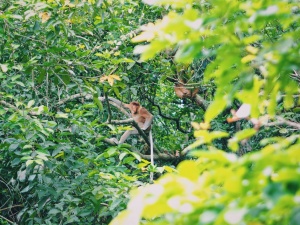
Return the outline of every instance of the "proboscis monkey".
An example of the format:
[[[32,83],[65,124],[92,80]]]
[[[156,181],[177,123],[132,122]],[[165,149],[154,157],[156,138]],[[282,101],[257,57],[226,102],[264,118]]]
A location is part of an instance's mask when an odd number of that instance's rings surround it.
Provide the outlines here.
[[[186,88],[186,86],[182,83],[177,83],[176,85],[175,83],[174,89],[175,93],[178,97],[182,99],[185,98],[194,98],[194,96],[198,93],[199,89],[197,88],[192,91],[191,90]]]
[[[154,164],[153,142],[151,128],[151,124],[153,120],[153,115],[146,109],[139,104],[139,102],[134,101],[128,104],[123,104],[125,107],[130,109],[132,117],[141,129],[148,133],[149,132],[150,149],[151,163],[153,166]],[[133,130],[127,130],[121,137],[119,142],[117,143],[121,144],[124,143],[129,136],[138,134],[138,130],[135,128],[131,129]],[[153,172],[151,172],[150,175],[150,180],[152,183],[153,179]]]
[[[151,124],[153,119],[153,115],[146,109],[139,104],[138,102],[134,101],[128,104],[124,104],[125,107],[130,109],[132,117],[142,130],[149,132],[151,129]],[[127,138],[131,135],[139,134],[135,127],[133,130],[129,130],[127,131],[122,135],[120,140],[119,143],[120,144],[124,143]]]

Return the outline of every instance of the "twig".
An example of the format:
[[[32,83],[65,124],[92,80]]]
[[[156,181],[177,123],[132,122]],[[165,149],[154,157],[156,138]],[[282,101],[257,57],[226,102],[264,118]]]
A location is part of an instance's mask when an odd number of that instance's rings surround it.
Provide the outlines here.
[[[161,110],[160,106],[150,99],[148,97],[148,99],[151,103],[152,105],[157,107],[159,112],[159,115],[164,118],[166,119],[175,121],[177,129],[181,132],[184,133],[189,133],[192,131],[190,130],[184,130],[180,125],[180,119],[178,118],[174,118],[164,115]]]
[[[0,219],[1,218],[12,224],[14,223],[14,222],[0,215]]]
[[[18,207],[23,207],[23,205],[15,205],[13,206],[12,206],[0,209],[0,211],[2,211],[13,208]]]

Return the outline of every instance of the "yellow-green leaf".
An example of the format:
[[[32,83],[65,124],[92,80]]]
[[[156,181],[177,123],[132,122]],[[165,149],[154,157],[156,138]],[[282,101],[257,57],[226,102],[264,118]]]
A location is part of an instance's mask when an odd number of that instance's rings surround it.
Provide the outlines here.
[[[205,117],[204,115],[205,121],[206,123],[210,123],[211,121],[212,120],[224,110],[226,106],[226,101],[222,98],[218,98],[220,99],[216,99],[211,105],[210,104],[206,112],[205,113]]]

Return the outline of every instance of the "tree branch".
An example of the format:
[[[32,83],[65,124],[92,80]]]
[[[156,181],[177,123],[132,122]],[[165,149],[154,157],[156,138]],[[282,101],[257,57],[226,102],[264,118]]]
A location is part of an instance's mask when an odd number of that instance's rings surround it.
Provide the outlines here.
[[[150,148],[151,144],[150,146],[150,139],[149,141],[148,135],[145,134],[145,133],[138,125],[134,120],[133,118],[129,118],[131,119],[121,120],[113,120],[112,119],[111,124],[130,124],[134,127],[136,128],[139,133],[139,134],[145,141]],[[160,152],[155,146],[154,144],[153,149],[155,153],[156,151],[156,153],[160,154]]]
[[[110,52],[110,54],[112,54],[119,50],[120,47],[126,39],[131,38],[132,38],[137,35],[137,34],[141,32],[141,28],[139,28],[137,29],[132,31],[125,35],[123,35],[119,38],[122,40],[118,42],[115,48],[113,48]]]
[[[163,153],[159,153],[154,155],[154,160],[167,160],[165,161],[172,160],[176,160],[180,158],[172,155],[171,155]],[[147,160],[149,161],[151,160],[151,156],[149,155],[145,155],[141,153],[137,150],[131,150],[141,156],[142,158]]]
[[[277,116],[274,118],[278,121],[274,122],[268,123],[263,126],[269,126],[284,125],[284,124],[297,129],[298,130],[300,130],[300,123],[298,123],[291,121],[285,119],[285,118],[278,116]]]
[[[30,119],[31,117],[27,115],[24,115],[24,112],[15,106],[3,100],[0,100],[0,104],[1,104],[11,109],[12,109],[17,112],[24,116],[26,117],[24,118]],[[34,116],[39,115],[39,113],[31,111],[28,111],[28,113],[29,115]]]
[[[174,118],[167,116],[163,114],[161,109],[160,106],[150,99],[148,97],[148,99],[151,103],[152,105],[157,107],[159,112],[159,115],[164,118],[166,119],[175,121],[176,125],[176,127],[180,132],[185,133],[189,133],[192,131],[190,130],[184,130],[180,125],[180,119],[178,118]]]

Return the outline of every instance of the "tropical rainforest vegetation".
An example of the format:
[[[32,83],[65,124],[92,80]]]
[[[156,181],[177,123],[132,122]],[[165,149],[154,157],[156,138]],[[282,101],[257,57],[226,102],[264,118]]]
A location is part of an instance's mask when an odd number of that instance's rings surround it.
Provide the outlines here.
[[[224,0],[143,0],[0,0],[0,224],[65,224],[158,225],[167,224],[294,225],[300,224],[300,51],[300,6],[298,0]],[[154,146],[154,164],[151,163],[151,150],[147,134],[141,131],[123,144],[116,144],[113,140],[135,125],[128,110],[116,102],[128,103],[136,100],[154,116],[152,127]],[[154,181],[148,178],[154,172]]]

